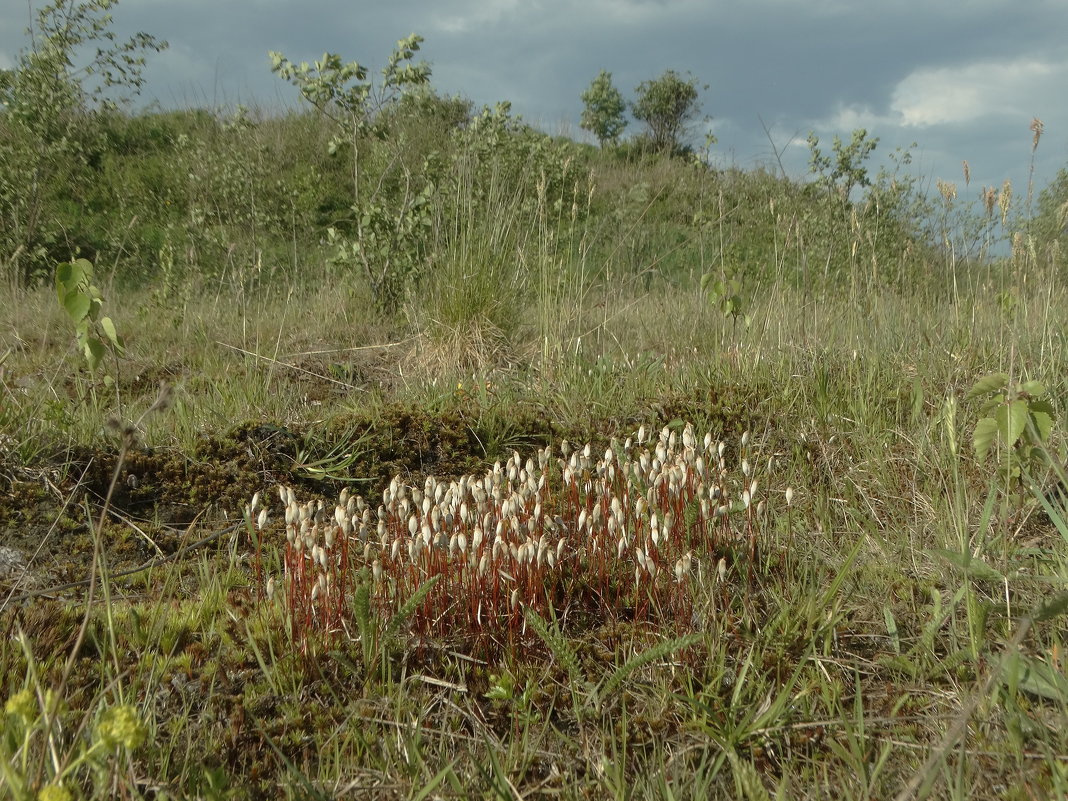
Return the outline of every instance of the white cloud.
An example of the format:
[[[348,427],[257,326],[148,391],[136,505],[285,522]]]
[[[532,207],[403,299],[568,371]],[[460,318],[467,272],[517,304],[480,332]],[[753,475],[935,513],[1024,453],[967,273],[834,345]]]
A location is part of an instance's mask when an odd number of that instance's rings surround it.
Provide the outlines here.
[[[889,124],[895,125],[900,124],[900,120],[895,117],[878,114],[867,105],[850,105],[840,107],[830,119],[819,127],[835,130],[850,131],[860,128],[871,130]]]
[[[901,81],[893,91],[890,110],[901,126],[920,127],[951,123],[964,123],[991,116],[1042,116],[1043,106],[1060,95],[1060,89],[1068,79],[1068,62],[1053,63],[1024,58],[1009,62],[980,62],[958,67],[917,70]]]
[[[521,10],[518,0],[486,0],[486,2],[452,4],[445,7],[445,12],[433,15],[431,28],[447,33],[465,33],[495,24]],[[456,4],[462,8],[455,8]]]
[[[880,136],[896,129],[911,137],[919,129],[926,129],[925,137],[941,126],[958,126],[982,122],[985,130],[1008,124],[1025,129],[1031,118],[1038,117],[1053,125],[1064,116],[1060,102],[1063,87],[1068,81],[1068,62],[1044,61],[1032,58],[1021,58],[1010,61],[985,61],[950,67],[916,69],[893,87],[886,107],[876,107],[869,103],[841,103],[829,115],[811,122],[811,128],[822,134],[849,132],[862,127]]]

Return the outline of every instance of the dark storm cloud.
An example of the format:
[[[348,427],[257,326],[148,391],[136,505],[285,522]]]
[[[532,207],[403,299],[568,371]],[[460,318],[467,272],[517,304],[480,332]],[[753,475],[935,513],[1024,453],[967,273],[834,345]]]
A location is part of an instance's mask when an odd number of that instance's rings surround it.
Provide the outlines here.
[[[599,70],[607,68],[628,98],[637,84],[670,69],[691,73],[708,86],[701,99],[720,142],[713,152],[719,163],[745,166],[772,161],[772,148],[760,124],[766,123],[790,173],[803,176],[807,164],[806,134],[813,129],[825,140],[863,126],[882,139],[879,154],[916,141],[920,163],[934,176],[959,179],[961,158],[971,161],[974,180],[999,183],[1006,177],[1025,178],[1030,154],[1029,119],[1042,116],[1048,129],[1038,155],[1039,180],[1048,180],[1068,158],[1068,113],[1061,102],[1068,71],[1068,49],[1061,34],[1068,29],[1068,3],[979,0],[965,4],[907,0],[879,3],[826,0],[753,0],[743,3],[684,0],[417,0],[386,3],[331,0],[124,0],[114,11],[119,31],[146,30],[171,41],[171,50],[152,59],[146,96],[166,105],[295,104],[296,92],[270,74],[266,51],[279,50],[294,60],[311,60],[330,50],[377,70],[397,39],[415,31],[426,37],[423,54],[432,64],[438,91],[464,94],[480,105],[509,99],[517,113],[553,132],[565,126],[579,136],[580,94]],[[14,59],[27,18],[24,4],[8,3],[0,12],[0,61]],[[801,143],[786,147],[796,133]]]

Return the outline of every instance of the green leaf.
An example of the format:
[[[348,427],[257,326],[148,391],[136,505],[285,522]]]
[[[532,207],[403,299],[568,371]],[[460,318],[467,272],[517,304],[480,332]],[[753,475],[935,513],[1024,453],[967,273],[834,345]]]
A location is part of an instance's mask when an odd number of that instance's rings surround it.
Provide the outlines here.
[[[996,373],[980,379],[972,388],[966,397],[970,399],[1001,390],[1007,386],[1009,382],[1009,377],[1003,373]]]
[[[1011,447],[1016,444],[1026,427],[1029,409],[1028,401],[1021,400],[1015,400],[999,408],[995,416],[998,420],[999,430],[1007,445]]]
[[[996,410],[1008,401],[1004,393],[998,393],[988,398],[982,405],[980,413],[982,417],[993,416]]]
[[[980,559],[970,554],[943,549],[931,549],[929,552],[941,558],[970,577],[981,580],[1004,580],[1003,574],[988,565]]]
[[[1035,433],[1041,442],[1046,442],[1053,428],[1053,417],[1048,413],[1034,410],[1034,405],[1033,403],[1030,417],[1035,429]]]
[[[1040,397],[1046,395],[1046,388],[1041,382],[1034,380],[1024,382],[1019,386],[1018,391],[1021,393],[1026,393],[1031,396],[1036,397]]]
[[[1047,621],[1063,615],[1068,611],[1068,592],[1062,592],[1049,601],[1042,605],[1033,615],[1034,621]]]
[[[105,355],[105,348],[102,342],[98,339],[94,337],[89,337],[83,342],[84,353],[89,367],[91,371],[95,371]]]
[[[978,421],[973,437],[973,445],[977,458],[981,461],[986,459],[995,438],[998,432],[998,423],[993,417],[986,417]]]
[[[99,321],[100,325],[105,334],[114,347],[121,350],[121,344],[114,323],[110,317],[104,316]]]
[[[63,305],[71,319],[76,323],[82,321],[89,315],[92,305],[92,301],[90,297],[77,290],[73,290],[63,298]]]
[[[74,268],[72,264],[68,263],[62,263],[56,266],[55,282],[59,300],[61,304],[68,293],[76,282],[72,278]]]
[[[1068,697],[1068,680],[1062,672],[1045,660],[1032,658],[1021,654],[1018,657],[1018,667],[1021,671],[1017,684],[1019,689],[1030,694],[1056,702],[1064,702]]]
[[[884,620],[890,640],[896,654],[900,654],[900,639],[898,627],[895,619],[889,606],[884,606],[883,611]]]

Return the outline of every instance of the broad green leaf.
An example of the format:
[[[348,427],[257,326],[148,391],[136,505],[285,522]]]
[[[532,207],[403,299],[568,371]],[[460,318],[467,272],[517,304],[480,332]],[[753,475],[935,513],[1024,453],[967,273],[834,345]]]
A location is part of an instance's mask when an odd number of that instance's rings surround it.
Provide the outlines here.
[[[83,280],[88,281],[92,279],[94,272],[92,263],[88,259],[80,258],[73,262],[73,266],[78,272],[79,280]]]
[[[998,408],[1008,402],[1006,397],[1003,393],[999,393],[987,399],[982,405],[980,413],[982,417],[993,416]]]
[[[1052,418],[1056,417],[1055,409],[1050,401],[1043,399],[1037,399],[1029,401],[1029,407],[1032,413],[1037,412],[1042,412],[1047,414]]]
[[[91,298],[79,291],[75,290],[66,295],[63,300],[63,304],[70,318],[76,323],[82,321],[89,315],[92,304]]]
[[[988,565],[980,559],[970,554],[943,549],[931,549],[930,553],[934,554],[973,578],[983,580],[1004,580],[1003,574]]]
[[[1001,373],[996,373],[979,379],[969,392],[967,398],[969,399],[994,392],[999,391],[1007,386],[1009,382],[1008,375]]]
[[[1000,407],[995,414],[998,424],[999,432],[1006,443],[1010,448],[1016,444],[1026,427],[1029,405],[1027,401],[1017,400]]]
[[[100,319],[100,325],[108,339],[117,349],[121,349],[120,341],[114,324],[110,317],[105,316]]]
[[[74,268],[70,263],[62,263],[56,266],[55,283],[59,300],[61,304],[69,291],[73,288],[72,284],[76,283],[71,280],[72,273]]]
[[[105,355],[105,348],[102,342],[93,336],[85,340],[84,345],[84,351],[90,371],[95,371]]]
[[[1035,411],[1033,403],[1030,416],[1039,440],[1043,442],[1047,441],[1053,428],[1053,419],[1051,415],[1043,411]]]
[[[1019,392],[1027,394],[1036,397],[1044,396],[1046,393],[1046,389],[1042,383],[1036,380],[1030,380],[1032,381],[1023,382],[1019,387]]]
[[[986,459],[991,447],[998,432],[998,423],[993,417],[985,417],[978,421],[973,437],[973,445],[977,458],[981,461]]]

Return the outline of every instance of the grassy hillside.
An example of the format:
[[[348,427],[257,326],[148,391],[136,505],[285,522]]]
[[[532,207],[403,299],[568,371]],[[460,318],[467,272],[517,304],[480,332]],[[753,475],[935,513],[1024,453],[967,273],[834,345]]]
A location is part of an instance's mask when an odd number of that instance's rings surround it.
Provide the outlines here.
[[[972,210],[948,185],[927,199],[907,174],[882,172],[850,197],[832,174],[798,182],[766,171],[715,171],[699,161],[551,139],[510,114],[420,92],[400,95],[354,130],[319,112],[83,111],[78,148],[46,141],[32,198],[0,188],[0,256],[10,301],[0,313],[0,625],[0,695],[7,699],[0,750],[5,792],[13,798],[1024,798],[1064,796],[1068,692],[1063,659],[1068,540],[1063,498],[1065,338],[1063,268],[1036,226],[1017,216],[1005,190]],[[83,256],[96,268],[57,302],[55,266]],[[17,119],[0,115],[0,159],[28,153]]]

